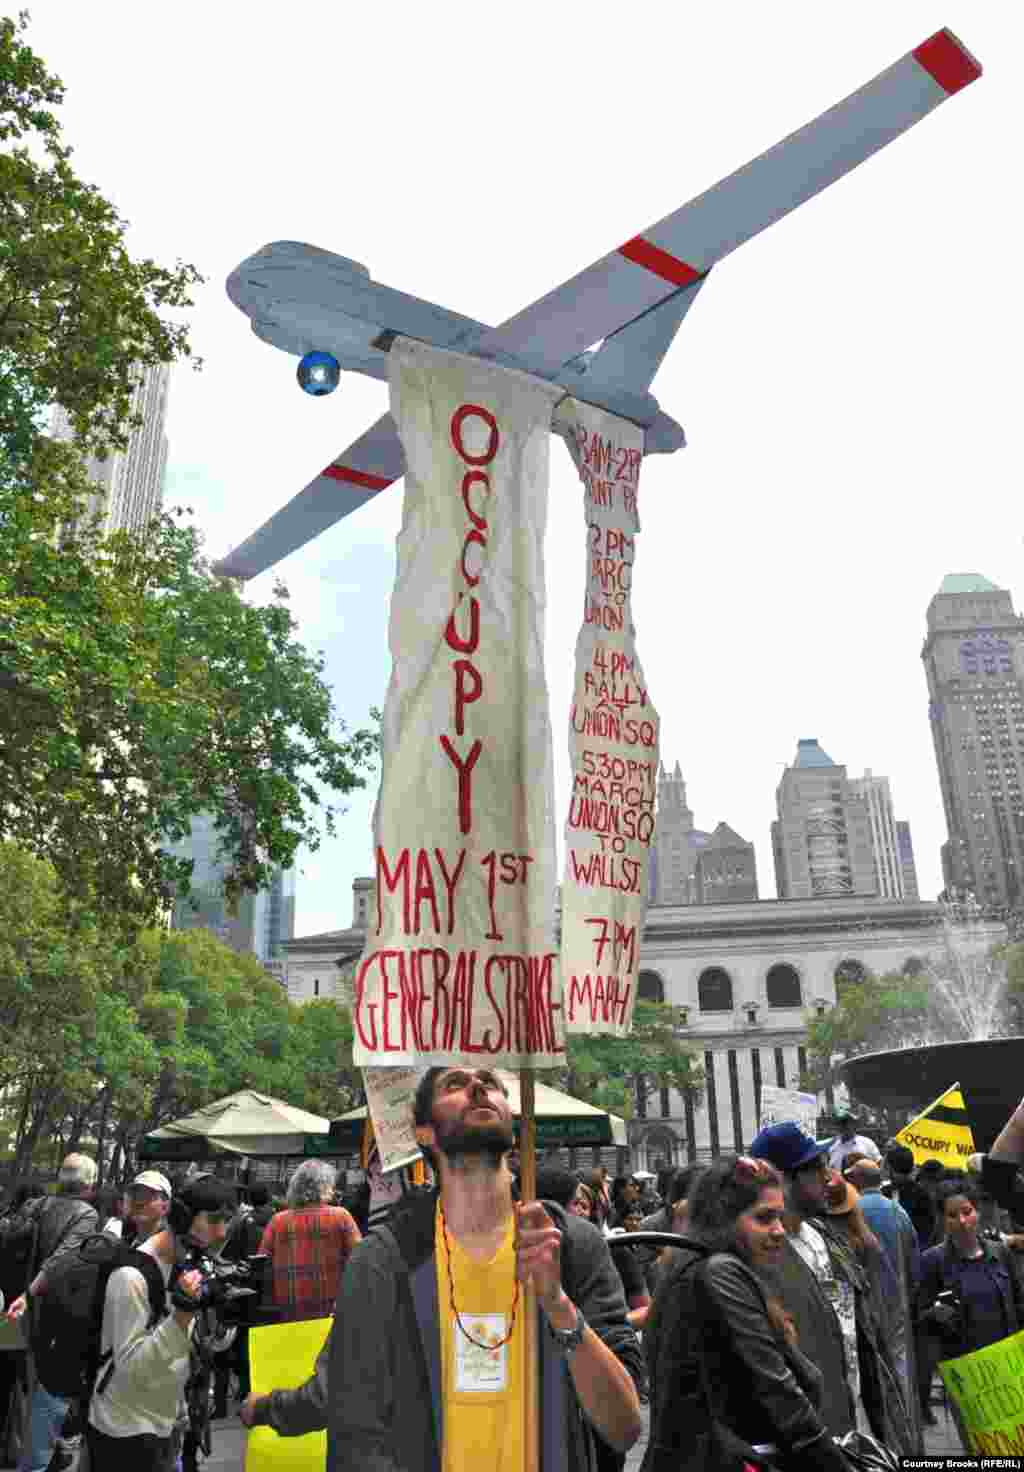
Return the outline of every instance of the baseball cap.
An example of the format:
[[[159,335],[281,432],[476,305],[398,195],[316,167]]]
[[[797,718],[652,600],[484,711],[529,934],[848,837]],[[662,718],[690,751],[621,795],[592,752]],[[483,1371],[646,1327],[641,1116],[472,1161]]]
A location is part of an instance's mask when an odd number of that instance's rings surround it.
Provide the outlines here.
[[[170,1200],[172,1193],[171,1185],[166,1176],[156,1170],[144,1170],[131,1181],[131,1186],[141,1186],[163,1194]]]
[[[787,1121],[765,1127],[757,1135],[751,1145],[749,1153],[754,1157],[766,1160],[782,1173],[791,1173],[809,1164],[827,1152],[829,1146],[820,1143],[804,1132],[795,1121]]]

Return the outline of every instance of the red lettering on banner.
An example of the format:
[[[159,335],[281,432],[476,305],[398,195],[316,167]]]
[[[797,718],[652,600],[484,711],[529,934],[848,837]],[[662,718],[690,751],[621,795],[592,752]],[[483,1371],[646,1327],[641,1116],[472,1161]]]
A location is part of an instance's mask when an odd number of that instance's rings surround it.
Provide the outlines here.
[[[447,933],[451,936],[454,926],[454,915],[455,911],[454,898],[455,889],[458,884],[465,863],[466,855],[466,849],[460,850],[457,864],[450,875],[447,869],[442,849],[435,848],[434,853],[441,870],[447,894],[448,907],[447,926]]]
[[[500,440],[497,423],[492,413],[481,406],[467,403],[460,406],[453,415],[450,425],[450,433],[453,445],[463,460],[469,465],[480,466],[490,463],[496,455]],[[462,430],[465,420],[472,417],[480,418],[488,426],[489,436],[487,449],[480,455],[474,455],[465,448],[462,437]]]
[[[471,596],[468,601],[470,608],[470,634],[464,639],[458,632],[455,621],[455,610],[450,614],[445,633],[446,642],[453,650],[463,653],[473,653],[478,648],[480,623],[478,599]],[[460,592],[459,597],[460,603],[464,595]]]
[[[462,487],[462,498],[465,509],[473,526],[481,530],[488,529],[488,521],[481,515],[473,510],[469,497],[470,488],[475,484],[481,484],[486,487],[488,497],[490,492],[490,481],[488,476],[481,471],[469,471],[463,476]]]
[[[570,1024],[588,1009],[588,1020],[592,1023],[600,1022],[623,1026],[628,1016],[632,987],[630,983],[614,975],[591,974],[587,973],[581,978],[573,974],[570,981],[568,1001],[567,1019]]]
[[[482,749],[482,741],[478,738],[474,742],[464,762],[458,754],[447,737],[442,735],[439,741],[458,773],[458,806],[461,834],[466,835],[472,831],[471,782],[471,774]]]
[[[451,442],[459,455],[468,466],[481,466],[491,463],[498,451],[500,435],[495,415],[480,405],[463,404],[453,414],[450,425]],[[467,564],[467,552],[472,544],[486,550],[487,539],[484,533],[488,525],[486,518],[473,508],[470,497],[472,486],[481,484],[490,495],[490,479],[479,469],[464,472],[461,485],[461,498],[471,525],[464,538],[459,565],[466,588],[475,588],[479,582],[479,573],[471,572]],[[482,749],[481,738],[474,741],[464,761],[455,750],[448,737],[443,735],[439,737],[442,748],[458,773],[458,808],[460,831],[464,836],[472,831],[472,797],[471,774]],[[453,660],[455,733],[464,736],[466,707],[480,700],[484,692],[484,681],[478,669],[469,659]],[[453,609],[446,624],[445,639],[451,649],[464,654],[474,654],[479,646],[480,628],[479,602],[471,595],[469,635],[459,634]],[[464,445],[463,430],[466,419],[481,419],[488,430],[487,448],[480,454],[473,453]],[[459,592],[460,601],[466,594]]]
[[[382,928],[382,902],[384,888],[393,893],[399,882],[403,884],[403,932],[408,935],[410,927],[409,867],[410,857],[409,850],[402,850],[393,875],[389,870],[383,849],[378,846],[377,853],[376,891],[377,899],[377,934],[380,935]]]
[[[412,874],[412,852],[404,849],[392,868],[383,850],[378,846],[377,859],[378,921],[376,934],[381,934],[383,923],[380,899],[385,888],[392,893],[401,885],[402,929],[405,935],[420,933],[422,928],[421,911],[424,904],[429,905],[435,933],[442,933],[437,902],[439,885],[433,874],[429,850],[421,849],[415,851],[415,878]],[[454,928],[455,892],[464,871],[466,851],[460,848],[456,861],[450,870],[443,850],[436,847],[432,851],[439,868],[447,897],[447,933],[451,934]]]
[[[435,888],[429,859],[425,851],[421,849],[417,853],[416,876],[416,884],[414,898],[415,913],[414,918],[414,933],[419,934],[421,929],[420,916],[421,903],[428,902],[433,919],[433,928],[436,933],[440,931],[440,922],[437,908]]]
[[[483,956],[475,949],[450,952],[439,947],[376,951],[362,963],[357,976],[353,1027],[365,1047],[392,1053],[406,1052],[410,1043],[420,1053],[455,1052],[493,1055],[503,1052],[530,1052],[552,1056],[565,1053],[557,1041],[556,1015],[564,1010],[556,994],[555,954],[523,956],[506,954]],[[371,973],[381,981],[380,1001],[370,1001],[368,979]],[[476,986],[479,966],[486,1005],[480,1018]]]
[[[469,660],[462,659],[454,661],[453,667],[456,675],[455,684],[455,696],[454,713],[456,734],[464,735],[464,717],[465,707],[479,700],[483,689],[483,682],[479,672]]]
[[[466,564],[466,555],[470,544],[476,544],[483,548],[487,547],[487,539],[481,532],[474,529],[467,532],[464,540],[460,562],[461,571],[464,579],[469,586],[476,587],[479,582],[479,574],[471,574],[468,570]]]

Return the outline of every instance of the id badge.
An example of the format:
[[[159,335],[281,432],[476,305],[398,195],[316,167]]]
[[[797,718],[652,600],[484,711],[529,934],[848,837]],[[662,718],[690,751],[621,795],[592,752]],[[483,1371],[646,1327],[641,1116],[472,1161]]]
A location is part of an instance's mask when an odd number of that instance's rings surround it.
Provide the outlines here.
[[[454,1389],[457,1394],[496,1394],[506,1391],[508,1377],[507,1344],[501,1343],[507,1332],[506,1314],[499,1313],[463,1315],[463,1321],[468,1331],[478,1343],[471,1342],[462,1331],[457,1321],[453,1322],[454,1368]]]

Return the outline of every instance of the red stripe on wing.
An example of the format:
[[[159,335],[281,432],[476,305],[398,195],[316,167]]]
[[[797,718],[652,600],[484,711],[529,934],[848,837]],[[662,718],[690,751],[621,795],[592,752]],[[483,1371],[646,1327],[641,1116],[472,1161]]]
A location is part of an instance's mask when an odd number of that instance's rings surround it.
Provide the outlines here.
[[[383,490],[393,483],[392,479],[379,476],[341,465],[331,464],[323,470],[322,474],[330,478],[374,490]]]
[[[656,275],[680,287],[688,285],[699,279],[703,273],[642,237],[636,237],[619,248],[619,254]]]
[[[947,29],[942,29],[914,50],[913,55],[918,62],[949,95],[953,94],[975,80],[982,74],[982,67],[952,33]]]

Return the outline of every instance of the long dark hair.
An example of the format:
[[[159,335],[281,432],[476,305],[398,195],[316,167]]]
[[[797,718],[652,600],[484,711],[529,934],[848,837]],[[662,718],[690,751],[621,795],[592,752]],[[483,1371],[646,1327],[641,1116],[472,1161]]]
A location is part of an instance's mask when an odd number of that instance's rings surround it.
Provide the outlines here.
[[[702,1172],[688,1198],[689,1210],[687,1233],[714,1251],[732,1252],[745,1259],[746,1255],[736,1235],[736,1218],[756,1204],[765,1188],[783,1189],[783,1178],[768,1162],[750,1157],[722,1157]],[[763,1282],[768,1320],[779,1343],[796,1346],[797,1340],[795,1324],[778,1299]]]
[[[687,1234],[696,1238],[714,1251],[739,1251],[735,1230],[737,1218],[755,1204],[766,1188],[782,1189],[782,1177],[768,1162],[744,1156],[727,1156],[716,1161],[701,1174],[688,1197],[689,1211]]]

